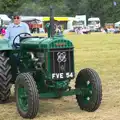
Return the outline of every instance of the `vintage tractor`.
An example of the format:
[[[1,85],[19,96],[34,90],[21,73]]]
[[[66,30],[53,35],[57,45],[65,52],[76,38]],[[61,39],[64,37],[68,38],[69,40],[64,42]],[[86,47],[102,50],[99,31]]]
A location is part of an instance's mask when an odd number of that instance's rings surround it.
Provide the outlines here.
[[[53,35],[53,22],[52,7],[50,10],[51,12],[50,23],[51,24],[47,25],[48,29],[48,37],[31,36],[30,34],[26,33],[22,33],[16,36],[13,42],[13,48],[8,42],[6,39],[0,40],[0,52],[1,50],[0,59],[0,102],[5,102],[9,100],[10,94],[10,89],[12,84],[15,84],[15,93],[16,103],[17,109],[20,115],[24,118],[33,118],[37,115],[39,108],[39,98],[59,98],[64,96],[68,96],[75,95],[78,104],[81,109],[89,112],[93,112],[98,109],[101,103],[102,97],[102,87],[100,78],[96,71],[90,68],[86,68],[81,70],[78,74],[75,81],[75,89],[72,89],[69,84],[71,80],[75,78],[74,57],[74,46],[70,40],[66,39],[62,36],[57,35]],[[20,44],[16,43],[16,39],[19,37],[20,39]],[[28,35],[23,37],[23,34]]]

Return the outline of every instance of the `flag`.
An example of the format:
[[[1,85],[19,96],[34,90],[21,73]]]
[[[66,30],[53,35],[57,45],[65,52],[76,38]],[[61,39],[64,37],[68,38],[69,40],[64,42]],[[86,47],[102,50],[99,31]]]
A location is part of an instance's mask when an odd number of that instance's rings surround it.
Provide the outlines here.
[[[113,5],[116,6],[117,6],[117,2],[115,1],[113,1]]]

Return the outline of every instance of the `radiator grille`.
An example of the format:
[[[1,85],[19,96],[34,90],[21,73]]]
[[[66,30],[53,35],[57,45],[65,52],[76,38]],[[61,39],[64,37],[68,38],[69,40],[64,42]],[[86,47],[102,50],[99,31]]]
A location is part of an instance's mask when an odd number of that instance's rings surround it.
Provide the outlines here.
[[[52,79],[58,79],[73,78],[74,76],[74,62],[73,49],[69,48],[71,49],[56,49],[50,50],[50,57],[51,63],[50,61],[51,65],[51,72],[53,75]]]

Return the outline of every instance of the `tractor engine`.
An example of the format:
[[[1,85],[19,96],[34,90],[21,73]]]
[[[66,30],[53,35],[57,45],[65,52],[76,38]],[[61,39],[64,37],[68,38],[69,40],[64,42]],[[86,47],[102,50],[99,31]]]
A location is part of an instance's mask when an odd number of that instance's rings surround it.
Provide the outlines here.
[[[35,77],[36,83],[37,81],[38,88],[40,88],[40,91],[44,92],[48,89],[47,88],[56,90],[64,89],[64,90],[68,88],[68,85],[71,79],[73,79],[75,75],[74,72],[74,55],[73,46],[72,42],[64,38],[59,36],[60,37],[54,36],[56,37],[50,38],[28,38],[22,41],[20,46],[21,48],[22,62],[22,63],[27,64],[24,66],[28,66],[26,68],[22,67],[23,68],[28,70],[26,71],[34,71]],[[42,91],[41,89],[42,87]]]
[[[34,66],[35,70],[43,70],[43,65],[45,61],[44,60],[44,53],[37,51],[39,52],[35,51],[37,52],[27,52],[27,55],[31,57],[30,58]]]

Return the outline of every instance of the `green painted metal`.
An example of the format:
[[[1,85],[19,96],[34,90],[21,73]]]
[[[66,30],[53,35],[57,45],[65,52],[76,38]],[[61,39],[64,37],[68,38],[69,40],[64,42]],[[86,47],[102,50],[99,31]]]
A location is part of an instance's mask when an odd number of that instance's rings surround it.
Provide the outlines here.
[[[21,42],[21,49],[48,49],[49,51],[49,49],[64,48],[73,48],[73,45],[71,41],[67,39],[66,39],[62,36],[55,36],[52,38],[30,38],[26,39]]]
[[[87,85],[86,83],[86,86],[84,88],[88,89],[89,93],[88,91],[87,94],[84,95],[83,98],[80,99],[84,102],[82,103],[86,103],[86,105],[89,101],[91,99],[93,90],[92,89],[92,84],[91,83]]]
[[[63,38],[63,36],[58,36],[60,37],[55,36],[52,38],[50,38],[46,40],[44,40],[40,46],[40,48],[46,49],[50,49],[63,48],[73,48],[73,45],[71,41],[67,39]]]
[[[79,89],[72,89],[69,91],[64,91],[62,92],[58,91],[54,92],[42,93],[39,95],[41,99],[42,98],[53,98],[61,96],[66,96],[79,95],[84,96],[89,93],[89,90],[87,89],[83,89],[77,88]]]
[[[0,39],[0,50],[13,50],[12,46],[9,44],[8,40],[4,39]]]
[[[28,38],[22,41],[20,46],[22,50],[23,49],[35,49],[33,50],[38,49],[40,49],[40,47],[39,47],[42,42],[43,41],[47,38],[41,38],[43,39],[37,38]]]
[[[34,76],[37,86],[39,94],[41,93],[45,93],[49,91],[49,89],[45,83],[45,76],[43,72],[41,71],[37,71],[35,75]]]
[[[28,112],[28,97],[27,92],[24,87],[19,87],[18,90],[18,104],[21,109],[26,112],[27,110]]]
[[[47,23],[45,26],[47,30],[48,35],[48,39],[51,35],[51,32],[50,23]]]
[[[48,87],[49,85],[49,88],[55,88],[55,90],[62,89],[67,89],[68,88],[69,80],[55,81],[53,81],[49,80],[50,81],[46,81],[48,82],[46,83]]]
[[[64,36],[57,36],[57,35],[52,38],[27,38],[20,43],[20,49],[16,50],[15,50],[8,44],[7,40],[4,40],[4,39],[0,41],[1,50],[10,50],[9,54],[8,55],[10,59],[12,68],[12,73],[14,80],[13,80],[14,82],[17,75],[17,74],[25,72],[30,72],[34,74],[34,77],[38,87],[39,93],[46,93],[52,91],[56,91],[60,89],[65,90],[68,88],[69,83],[69,79],[67,79],[60,81],[56,81],[53,83],[51,82],[53,82],[51,78],[51,61],[50,50],[53,49],[58,49],[58,52],[60,48],[61,49],[65,48],[66,49],[73,48],[73,45],[71,41],[64,38]],[[35,67],[37,63],[37,61],[34,61],[31,57],[29,53],[28,55],[28,52],[32,52],[34,55],[36,52],[40,52],[44,54],[42,66],[41,69],[37,70]],[[1,48],[4,46],[4,49]],[[74,66],[74,63],[71,64]],[[48,83],[52,83],[53,84],[48,84]],[[18,61],[15,60],[19,59],[18,60]],[[74,58],[73,59],[74,61]]]
[[[62,48],[69,49],[73,49],[74,47],[71,41],[67,39],[63,38],[65,37],[61,35],[62,36],[59,36],[57,35],[52,38],[28,38],[22,41],[21,44],[21,51],[22,55],[21,60],[22,58],[22,63],[24,63],[24,66],[25,64],[28,71],[31,70],[31,66],[35,66],[31,64],[34,64],[34,62],[30,60],[32,59],[29,57],[25,57],[30,55],[25,54],[29,51],[36,52],[42,52],[44,55],[44,62],[45,66],[43,70],[42,68],[42,72],[43,72],[45,77],[43,77],[47,80],[51,80],[52,76],[51,69],[51,50],[58,49],[64,49]],[[74,69],[74,52],[73,55],[73,64],[72,62],[71,66],[72,64]],[[21,68],[23,68],[25,70],[24,68],[26,67],[22,66]],[[29,62],[29,67],[28,65]]]

